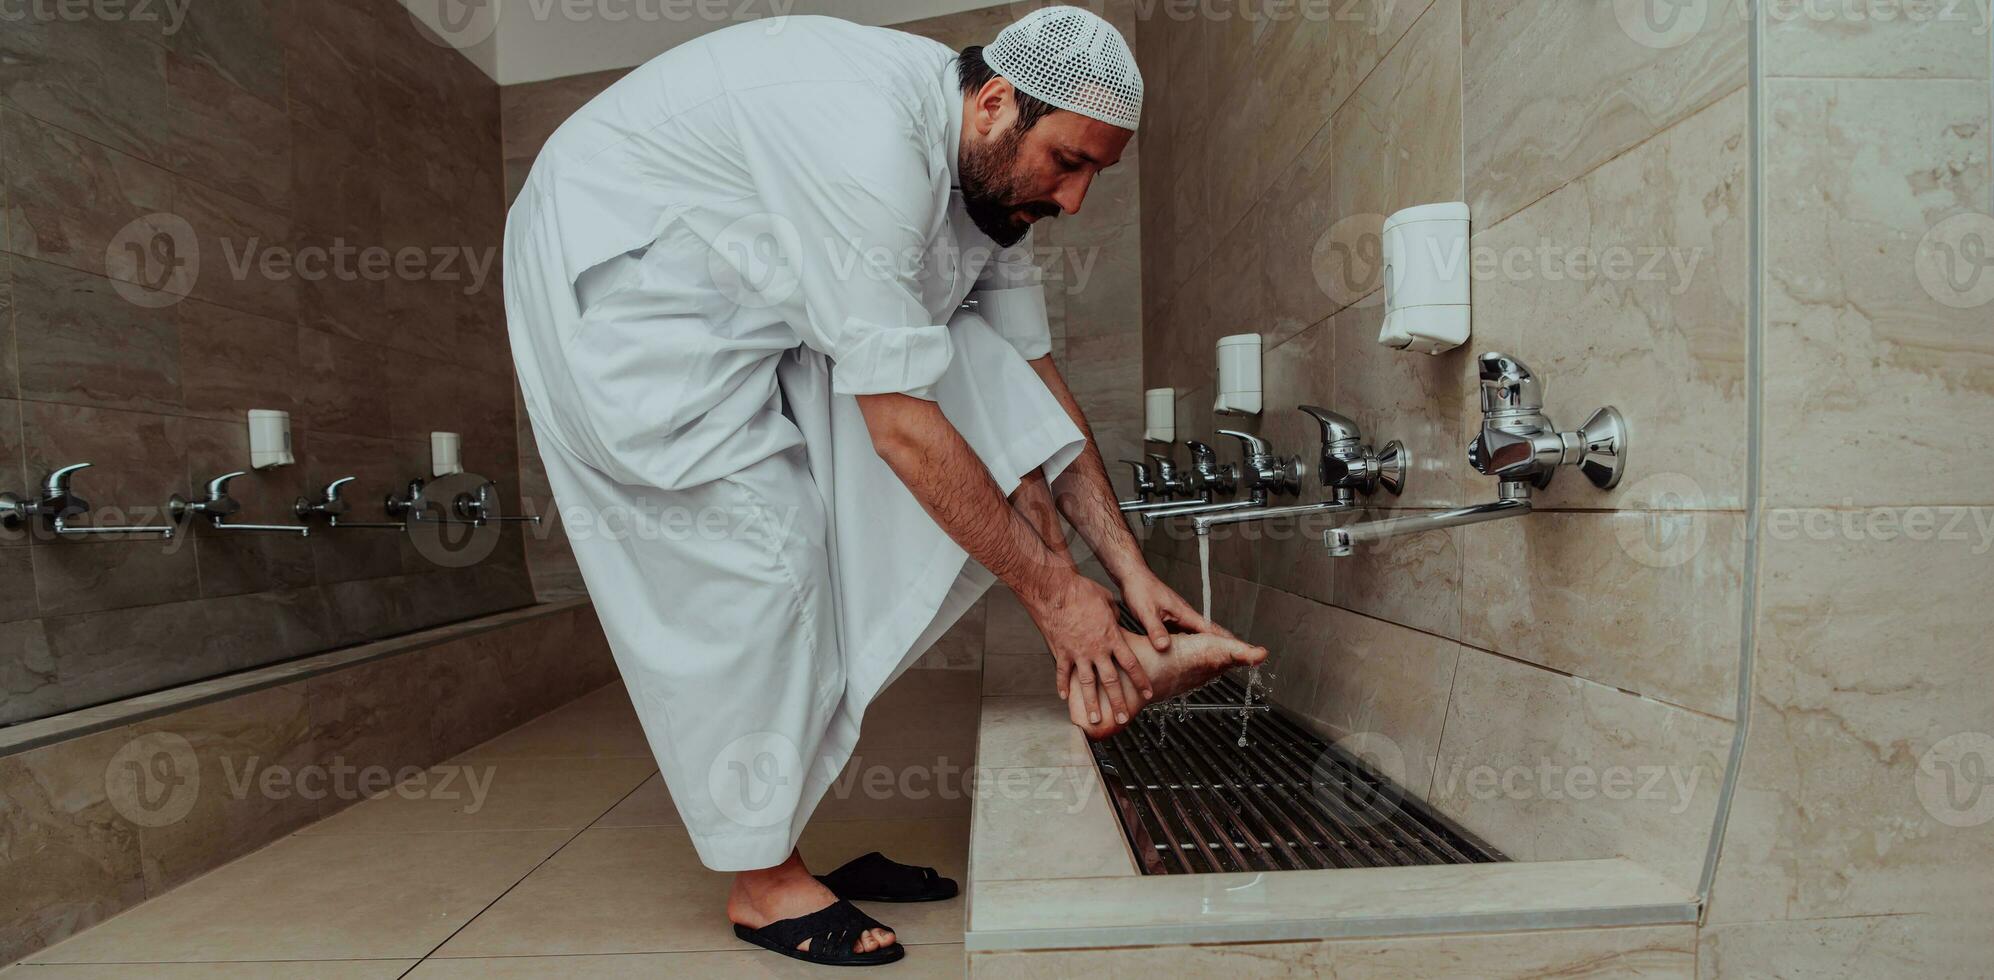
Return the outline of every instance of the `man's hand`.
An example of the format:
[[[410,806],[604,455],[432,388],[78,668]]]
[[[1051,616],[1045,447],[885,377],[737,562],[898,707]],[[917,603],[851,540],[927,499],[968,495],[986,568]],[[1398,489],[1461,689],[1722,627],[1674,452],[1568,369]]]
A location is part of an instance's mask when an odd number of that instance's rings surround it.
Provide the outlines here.
[[[1167,652],[1170,645],[1169,625],[1174,624],[1185,630],[1236,639],[1230,631],[1208,620],[1172,589],[1145,568],[1140,571],[1130,573],[1126,579],[1118,580],[1123,600],[1142,624],[1153,647],[1159,652]]]
[[[1078,682],[1091,724],[1100,724],[1098,695],[1104,686],[1117,724],[1127,724],[1133,711],[1124,695],[1117,671],[1118,664],[1147,698],[1153,694],[1152,684],[1141,664],[1127,646],[1113,606],[1113,596],[1106,588],[1076,573],[1069,573],[1040,595],[1021,598],[1050,647],[1056,663],[1057,688],[1061,699],[1068,699],[1072,683]]]

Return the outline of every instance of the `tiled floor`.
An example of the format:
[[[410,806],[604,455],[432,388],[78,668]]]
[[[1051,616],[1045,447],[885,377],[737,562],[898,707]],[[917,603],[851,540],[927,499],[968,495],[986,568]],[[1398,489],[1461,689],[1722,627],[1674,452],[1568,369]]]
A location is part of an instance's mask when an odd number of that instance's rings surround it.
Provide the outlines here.
[[[300,977],[364,980],[379,978],[750,976],[820,975],[825,971],[750,948],[734,937],[722,911],[729,877],[702,868],[685,836],[621,685],[612,685],[477,747],[432,772],[465,773],[485,785],[477,792],[462,779],[424,795],[391,793],[365,801],[0,972],[8,980],[103,980]],[[803,837],[804,855],[824,871],[872,849],[965,881],[970,806],[962,775],[973,767],[979,699],[974,671],[914,671],[897,683],[870,712],[858,755]],[[961,898],[943,904],[871,906],[866,911],[896,928],[910,955],[884,973],[908,977],[963,976]]]

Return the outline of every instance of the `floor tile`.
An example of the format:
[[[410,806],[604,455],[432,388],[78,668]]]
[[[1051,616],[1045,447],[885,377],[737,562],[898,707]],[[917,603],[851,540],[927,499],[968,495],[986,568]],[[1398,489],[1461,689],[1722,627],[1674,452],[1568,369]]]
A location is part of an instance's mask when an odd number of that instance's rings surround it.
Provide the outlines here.
[[[657,771],[650,758],[612,757],[563,759],[487,758],[441,764],[390,792],[355,805],[300,832],[306,834],[564,829],[579,831],[601,817]]]
[[[703,868],[684,830],[673,826],[587,829],[446,943],[436,956],[465,957],[728,950],[741,948],[723,912],[732,876]]]
[[[1092,756],[1085,737],[1070,721],[1067,703],[1051,696],[1006,696],[988,698],[983,702],[981,729],[977,752],[977,765],[989,769],[1044,767],[1075,767],[1092,765]]]
[[[456,760],[498,758],[550,758],[653,757],[648,742],[622,684],[607,686],[460,754]]]
[[[661,774],[655,774],[621,800],[595,823],[593,827],[682,827],[683,823]]]
[[[409,975],[409,980],[526,980],[557,976],[573,980],[654,980],[659,977],[718,977],[781,980],[789,978],[823,978],[831,969],[784,958],[765,951],[745,951],[650,954],[594,955],[426,960]],[[910,948],[906,957],[893,965],[863,970],[864,975],[914,980],[938,980],[965,976],[966,962],[961,945],[938,945]]]
[[[294,835],[201,877],[31,958],[36,963],[172,962],[410,958],[426,955],[573,836],[564,830],[436,834]]]
[[[24,965],[0,971],[0,976],[10,980],[268,980],[273,977],[308,977],[314,980],[393,980],[406,974],[419,961],[412,959],[159,964],[155,963]]]

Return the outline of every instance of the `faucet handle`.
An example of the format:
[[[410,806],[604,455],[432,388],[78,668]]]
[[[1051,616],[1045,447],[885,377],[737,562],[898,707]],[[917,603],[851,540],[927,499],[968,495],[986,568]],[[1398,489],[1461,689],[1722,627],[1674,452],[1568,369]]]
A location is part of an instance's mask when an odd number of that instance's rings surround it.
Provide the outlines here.
[[[295,505],[295,513],[300,520],[309,520],[315,516],[339,517],[350,511],[350,504],[342,496],[340,491],[343,486],[356,481],[358,477],[348,476],[334,480],[325,487],[320,500],[315,501],[307,497],[299,497]]]
[[[1322,431],[1322,440],[1325,445],[1334,445],[1361,441],[1361,431],[1356,422],[1343,414],[1318,406],[1302,405],[1298,410],[1318,421]]]
[[[1225,429],[1219,429],[1216,434],[1234,437],[1241,441],[1243,453],[1250,458],[1264,457],[1270,454],[1269,443],[1257,436],[1240,431]]]
[[[1521,361],[1500,352],[1487,352],[1478,359],[1478,367],[1483,415],[1488,416],[1511,412],[1530,413],[1541,412],[1544,404],[1542,384],[1531,369]]]
[[[1134,460],[1124,459],[1119,460],[1131,468],[1133,480],[1133,489],[1139,497],[1148,498],[1157,487],[1151,477],[1148,467],[1142,463]]]
[[[246,475],[247,471],[235,471],[215,477],[208,482],[205,489],[207,502],[218,502],[228,497],[228,485],[233,479]]]

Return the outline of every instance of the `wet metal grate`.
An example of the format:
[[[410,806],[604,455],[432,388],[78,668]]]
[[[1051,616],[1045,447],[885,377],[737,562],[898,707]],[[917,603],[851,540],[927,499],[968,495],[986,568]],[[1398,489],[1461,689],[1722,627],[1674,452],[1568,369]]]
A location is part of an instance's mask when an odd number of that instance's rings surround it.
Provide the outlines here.
[[[1146,874],[1332,869],[1500,862],[1507,858],[1350,754],[1318,738],[1273,709],[1256,713],[1251,723],[1248,748],[1238,748],[1239,714],[1213,709],[1242,703],[1243,685],[1228,677],[1185,698],[1196,710],[1139,722],[1092,750],[1117,807],[1119,818]]]

